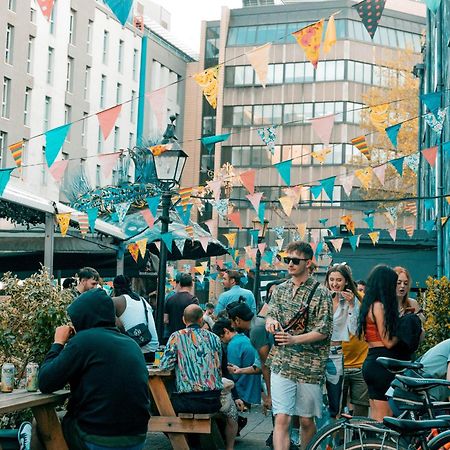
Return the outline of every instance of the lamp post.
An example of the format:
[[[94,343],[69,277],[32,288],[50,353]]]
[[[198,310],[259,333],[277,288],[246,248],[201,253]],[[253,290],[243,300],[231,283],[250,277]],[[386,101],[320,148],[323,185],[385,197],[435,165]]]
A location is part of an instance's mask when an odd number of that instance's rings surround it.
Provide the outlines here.
[[[255,270],[253,288],[253,292],[257,308],[259,308],[260,300],[260,275],[261,257],[261,253],[258,246],[258,248],[256,253]],[[266,235],[268,228],[269,221],[265,218],[262,224],[256,217],[252,222],[253,230],[258,230],[258,235],[257,242],[258,244],[262,243]]]
[[[170,144],[170,147],[157,156],[152,154],[156,174],[157,184],[161,191],[161,207],[162,211],[159,219],[161,223],[161,234],[167,233],[169,229],[170,219],[171,199],[174,187],[180,184],[181,176],[188,156],[181,148],[174,133],[175,129],[174,121],[176,120],[176,116],[170,116],[171,123],[167,125],[161,144]],[[162,339],[164,328],[164,318],[165,285],[167,269],[167,249],[165,244],[161,242],[160,249],[157,294],[157,308],[156,325],[159,338]]]

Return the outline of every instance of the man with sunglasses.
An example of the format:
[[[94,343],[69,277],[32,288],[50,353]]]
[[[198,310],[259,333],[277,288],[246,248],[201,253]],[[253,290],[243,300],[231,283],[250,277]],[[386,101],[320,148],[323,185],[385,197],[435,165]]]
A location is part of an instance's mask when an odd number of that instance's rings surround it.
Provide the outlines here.
[[[332,302],[330,292],[309,275],[314,251],[307,242],[291,242],[287,247],[285,259],[290,279],[276,287],[272,295],[266,322],[266,330],[275,335],[276,345],[272,348],[267,361],[271,370],[271,388],[273,412],[275,419],[273,442],[274,450],[288,450],[290,445],[289,430],[292,416],[296,415],[300,416],[301,432],[301,445],[304,449],[316,432],[314,417],[320,417],[322,406],[322,385],[324,381],[326,363],[328,356],[332,324]],[[296,331],[285,331],[285,328]]]

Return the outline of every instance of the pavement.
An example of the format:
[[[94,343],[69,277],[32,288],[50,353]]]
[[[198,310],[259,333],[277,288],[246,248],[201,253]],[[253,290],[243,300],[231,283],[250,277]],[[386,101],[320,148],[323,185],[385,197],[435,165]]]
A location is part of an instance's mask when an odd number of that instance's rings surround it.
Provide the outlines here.
[[[241,432],[241,436],[236,438],[235,450],[268,449],[265,445],[266,440],[272,430],[272,420],[270,415],[264,416],[260,407],[256,407],[249,413],[244,414],[248,418],[248,422],[246,426]],[[148,433],[144,450],[173,450],[168,439],[163,433]]]

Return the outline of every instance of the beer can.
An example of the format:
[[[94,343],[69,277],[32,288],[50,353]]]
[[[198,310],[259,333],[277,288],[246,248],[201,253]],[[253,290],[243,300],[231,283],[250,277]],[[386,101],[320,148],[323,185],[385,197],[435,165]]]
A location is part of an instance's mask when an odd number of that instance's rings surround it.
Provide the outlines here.
[[[27,364],[26,369],[26,390],[29,392],[36,392],[38,389],[38,374],[39,368],[38,364],[31,362]]]
[[[14,383],[15,369],[14,365],[11,363],[5,363],[2,365],[1,378],[1,391],[5,393],[9,393],[13,391],[14,387]]]
[[[163,352],[155,352],[155,355],[154,366],[158,367],[160,364],[161,359],[163,354]]]

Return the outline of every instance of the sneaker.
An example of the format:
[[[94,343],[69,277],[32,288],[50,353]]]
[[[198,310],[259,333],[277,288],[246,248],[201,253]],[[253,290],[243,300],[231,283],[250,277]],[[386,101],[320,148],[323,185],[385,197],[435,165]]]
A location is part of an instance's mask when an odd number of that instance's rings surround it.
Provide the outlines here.
[[[300,433],[298,428],[292,428],[291,433],[291,437],[290,435],[291,441],[291,442],[298,446],[300,443]]]
[[[20,446],[20,450],[30,450],[31,446],[32,426],[30,422],[24,422],[20,425],[18,433],[18,441]]]
[[[271,448],[272,450],[273,446],[273,431],[272,431],[267,439],[266,438],[265,444],[266,446]]]

